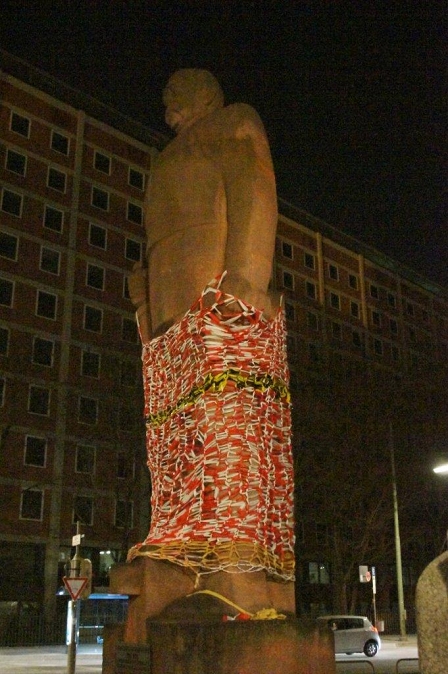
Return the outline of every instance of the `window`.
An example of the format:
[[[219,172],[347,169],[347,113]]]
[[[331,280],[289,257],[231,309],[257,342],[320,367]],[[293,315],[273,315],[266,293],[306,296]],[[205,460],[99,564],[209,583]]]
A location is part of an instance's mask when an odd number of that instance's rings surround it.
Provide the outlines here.
[[[318,317],[315,313],[311,312],[307,312],[307,325],[309,329],[316,331],[318,331],[319,327],[318,321]]]
[[[101,249],[106,250],[107,244],[107,230],[103,227],[90,223],[89,226],[89,244],[93,246]]]
[[[95,207],[102,210],[107,211],[109,210],[109,193],[106,191],[96,187],[92,187],[91,204]]]
[[[353,331],[352,334],[352,342],[354,346],[358,348],[362,346],[362,342],[361,335],[358,331]]]
[[[14,132],[28,139],[30,135],[30,129],[31,123],[29,119],[17,113],[11,112],[10,129]]]
[[[87,264],[86,285],[95,289],[104,290],[104,284],[105,272],[104,268],[91,264]]]
[[[377,327],[380,327],[381,325],[381,313],[373,310],[371,312],[372,324]]]
[[[75,472],[80,473],[94,474],[95,470],[95,466],[96,450],[94,446],[84,445],[79,445],[76,447],[75,468]]]
[[[293,260],[293,248],[291,244],[283,241],[281,245],[282,254],[285,258]]]
[[[95,151],[94,156],[93,164],[95,169],[110,176],[111,168],[111,158],[101,152]]]
[[[353,274],[349,274],[348,279],[349,283],[349,287],[353,289],[357,289],[358,287],[358,278],[357,276]]]
[[[341,306],[340,300],[340,296],[336,293],[330,292],[330,306],[334,309],[340,310]]]
[[[94,352],[88,351],[82,351],[81,368],[81,373],[83,376],[87,376],[95,378],[99,378],[100,366],[100,354]]]
[[[131,167],[129,167],[128,181],[129,185],[137,188],[138,189],[143,191],[145,182],[144,178],[144,174],[140,171]]]
[[[6,163],[5,165],[6,169],[21,176],[26,176],[26,171],[27,157],[24,155],[13,150],[8,149],[6,155]]]
[[[9,341],[9,330],[6,328],[0,327],[0,355],[7,355],[8,351]]]
[[[310,269],[315,269],[315,257],[313,254],[304,252],[304,266]]]
[[[141,244],[133,239],[126,239],[125,246],[125,258],[131,260],[139,262],[141,258]]]
[[[308,582],[312,584],[325,584],[325,585],[330,583],[330,576],[329,567],[326,563],[314,562],[308,562]]]
[[[27,465],[39,467],[45,467],[46,461],[46,456],[47,442],[44,438],[32,436],[26,436],[25,441],[25,445],[24,464]]]
[[[1,210],[9,214],[17,217],[21,217],[22,209],[22,205],[23,199],[22,195],[18,194],[7,189],[3,189],[2,196],[1,206]]]
[[[78,418],[78,422],[90,425],[94,425],[97,423],[98,413],[98,400],[81,396],[79,397]]]
[[[66,136],[58,132],[53,130],[51,135],[50,148],[62,154],[68,156],[69,152],[69,138]]]
[[[285,313],[286,319],[290,321],[294,321],[295,319],[295,309],[294,305],[289,302],[285,301]]]
[[[116,501],[115,516],[115,526],[120,528],[124,528],[128,529],[133,527],[133,502],[119,499]]]
[[[360,308],[358,303],[353,301],[351,301],[350,306],[350,312],[351,316],[355,318],[359,318],[360,314]]]
[[[311,299],[316,299],[317,293],[316,286],[313,282],[307,281],[306,280],[305,288],[307,297]]]
[[[342,338],[342,326],[340,323],[336,322],[332,322],[331,324],[332,330],[332,335],[334,339],[341,340]]]
[[[50,340],[45,339],[38,337],[34,337],[33,343],[32,362],[36,364],[47,366],[51,367],[53,365],[54,347],[54,342]]]
[[[102,330],[102,325],[103,315],[102,310],[86,305],[85,304],[84,311],[84,329],[94,332],[100,333]]]
[[[73,516],[72,521],[75,525],[78,521],[83,524],[89,526],[93,525],[93,498],[85,496],[76,496],[74,500]]]
[[[414,316],[414,306],[412,303],[408,302],[407,301],[406,311],[407,309],[407,314],[410,316]]]
[[[319,344],[313,343],[309,343],[308,348],[308,353],[310,362],[313,363],[317,364],[317,363],[321,362],[321,350]]]
[[[143,220],[143,210],[141,206],[132,202],[127,202],[127,218],[128,220],[137,224],[142,224]]]
[[[394,319],[390,319],[389,323],[390,327],[390,332],[393,334],[397,335],[398,333],[398,324],[396,320]]]
[[[328,269],[329,277],[334,280],[339,280],[339,271],[337,266],[332,264],[329,264]]]
[[[52,249],[43,246],[41,247],[40,268],[41,270],[55,275],[59,275],[60,267],[60,253]]]
[[[138,339],[138,335],[137,326],[135,320],[131,319],[123,318],[122,321],[122,340],[131,343],[137,343]]]
[[[121,479],[128,477],[128,458],[126,452],[120,451],[117,455],[117,477]]]
[[[396,296],[392,293],[388,293],[387,297],[388,305],[393,308],[396,308]]]
[[[3,278],[0,278],[0,305],[10,307],[12,307],[13,303],[13,296],[14,286],[13,282]]]
[[[44,219],[43,223],[45,228],[61,233],[63,226],[63,211],[54,208],[47,205],[46,204],[44,214]]]
[[[37,521],[42,521],[43,513],[43,509],[44,495],[42,490],[34,489],[25,489],[21,491],[20,512],[20,519],[32,520]]]
[[[293,275],[289,272],[284,271],[283,274],[283,284],[284,288],[290,289],[293,290],[294,288],[294,279]]]
[[[17,260],[18,244],[18,237],[8,234],[4,232],[0,232],[0,256],[8,259],[16,261]]]
[[[125,275],[125,277],[123,277],[123,298],[128,299],[130,299],[129,287],[128,283],[128,279]]]
[[[40,386],[30,385],[29,389],[28,406],[28,412],[36,415],[47,416],[49,415],[50,401],[50,393],[49,389]]]
[[[382,341],[378,339],[374,339],[374,351],[376,355],[382,356],[383,354],[383,345]]]
[[[60,192],[65,193],[66,189],[66,174],[63,172],[51,167],[50,166],[48,170],[47,185],[48,187]]]
[[[375,299],[379,299],[379,290],[378,286],[374,285],[375,284],[370,284],[370,296]]]
[[[57,302],[57,296],[40,290],[37,291],[36,315],[42,317],[54,320],[56,318]]]

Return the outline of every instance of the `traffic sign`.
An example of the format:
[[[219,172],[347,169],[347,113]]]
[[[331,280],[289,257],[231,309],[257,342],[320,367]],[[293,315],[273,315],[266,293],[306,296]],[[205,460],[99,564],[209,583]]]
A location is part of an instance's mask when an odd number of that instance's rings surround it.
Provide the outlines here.
[[[372,577],[370,571],[367,571],[365,574],[365,582],[370,582]]]
[[[80,596],[83,590],[89,581],[89,577],[63,577],[63,581],[65,586],[69,593],[73,601],[76,601]]]

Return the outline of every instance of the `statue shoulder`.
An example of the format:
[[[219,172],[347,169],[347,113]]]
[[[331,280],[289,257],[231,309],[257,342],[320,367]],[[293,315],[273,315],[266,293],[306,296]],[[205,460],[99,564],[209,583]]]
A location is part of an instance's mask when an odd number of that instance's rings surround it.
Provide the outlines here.
[[[244,103],[234,103],[223,108],[219,111],[222,117],[224,125],[231,133],[234,133],[239,136],[243,130],[248,134],[255,133],[259,134],[260,133],[265,134],[264,127],[259,115],[253,107]]]

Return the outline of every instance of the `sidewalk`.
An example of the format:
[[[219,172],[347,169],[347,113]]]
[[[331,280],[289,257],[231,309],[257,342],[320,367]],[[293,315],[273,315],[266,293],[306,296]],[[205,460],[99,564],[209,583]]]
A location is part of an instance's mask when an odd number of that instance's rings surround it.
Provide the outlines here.
[[[66,647],[62,646],[53,647],[7,648],[0,648],[0,674],[67,674],[67,656]],[[102,666],[102,647],[95,645],[82,645],[77,648],[76,665],[76,674],[101,674]]]

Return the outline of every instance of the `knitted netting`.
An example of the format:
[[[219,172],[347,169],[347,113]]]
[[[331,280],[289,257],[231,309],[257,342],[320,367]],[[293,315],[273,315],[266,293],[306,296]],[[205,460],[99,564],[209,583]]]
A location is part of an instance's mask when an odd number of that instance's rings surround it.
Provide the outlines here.
[[[143,345],[143,371],[147,433],[147,453],[153,488],[151,527],[146,540],[129,551],[128,561],[140,554],[189,567],[199,574],[223,570],[237,572],[266,570],[268,574],[287,580],[294,580],[293,504],[293,478],[290,436],[290,408],[283,313],[280,309],[273,320],[266,320],[260,311],[222,293],[216,285],[211,284],[184,317],[164,334]],[[212,293],[213,306],[205,306],[205,300],[209,300]]]

